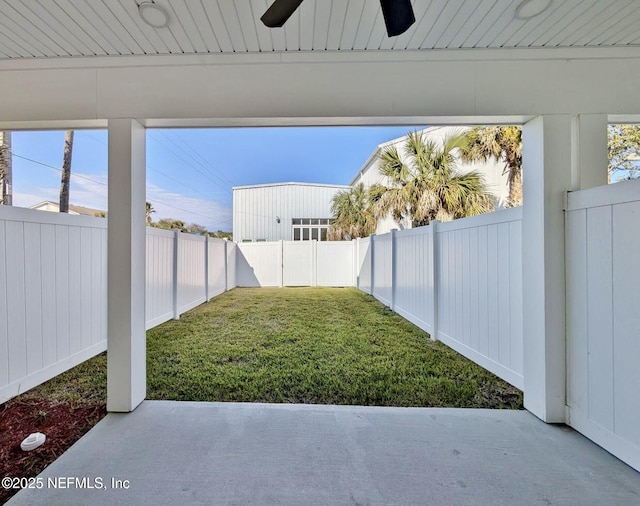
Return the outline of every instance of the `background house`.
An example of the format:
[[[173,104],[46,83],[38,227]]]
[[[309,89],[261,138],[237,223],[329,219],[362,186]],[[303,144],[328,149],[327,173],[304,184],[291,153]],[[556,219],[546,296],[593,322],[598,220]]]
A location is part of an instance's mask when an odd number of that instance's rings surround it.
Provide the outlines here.
[[[80,206],[70,204],[68,214],[73,215],[82,215],[94,217],[102,217],[106,215],[106,211]],[[44,201],[30,207],[30,209],[52,212],[60,212],[60,204],[52,201]]]
[[[494,197],[496,209],[504,206],[508,196],[507,175],[503,174],[504,168],[504,162],[491,160],[486,162],[464,162],[460,160],[458,164],[458,172],[465,173],[475,170],[483,175],[489,191]],[[388,186],[392,185],[387,178],[379,173],[380,162],[379,155],[388,148],[395,147],[403,159],[408,136],[398,138],[378,145],[350,183],[352,187],[362,183],[367,187],[377,184]],[[468,131],[470,127],[444,127],[430,127],[420,131],[426,141],[431,141],[441,144],[445,137],[458,133]],[[403,220],[397,222],[389,216],[378,220],[376,234],[382,234],[394,229],[402,229],[411,228],[410,220]]]
[[[350,186],[290,182],[233,187],[233,241],[241,242],[291,240],[326,240],[331,216],[331,200],[338,191],[348,189]]]

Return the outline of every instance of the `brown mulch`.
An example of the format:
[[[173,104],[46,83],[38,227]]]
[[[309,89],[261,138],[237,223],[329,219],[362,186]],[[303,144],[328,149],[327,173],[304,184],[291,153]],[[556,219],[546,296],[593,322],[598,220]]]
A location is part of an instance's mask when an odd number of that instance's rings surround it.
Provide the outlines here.
[[[101,419],[106,415],[106,405],[99,403],[82,403],[72,404],[39,399],[28,399],[22,400],[18,398],[0,405],[0,477],[34,477],[38,474],[65,451]],[[42,432],[46,437],[45,443],[37,449],[27,452],[21,450],[20,443],[33,432]],[[0,505],[4,503],[19,490],[10,490],[0,487]]]

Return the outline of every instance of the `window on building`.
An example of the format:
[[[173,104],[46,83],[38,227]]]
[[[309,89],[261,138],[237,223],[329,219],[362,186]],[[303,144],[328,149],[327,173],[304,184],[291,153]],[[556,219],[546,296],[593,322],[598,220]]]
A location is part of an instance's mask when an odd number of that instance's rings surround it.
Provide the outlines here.
[[[326,218],[322,219],[317,218],[307,219],[294,218],[292,221],[293,239],[294,241],[303,240],[311,240],[326,241],[330,222],[330,219]]]

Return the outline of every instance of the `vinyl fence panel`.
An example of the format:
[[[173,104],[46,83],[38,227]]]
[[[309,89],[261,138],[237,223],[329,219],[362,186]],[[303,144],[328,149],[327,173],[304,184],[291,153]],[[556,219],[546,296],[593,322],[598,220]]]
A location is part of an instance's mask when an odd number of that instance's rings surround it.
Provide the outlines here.
[[[227,258],[226,245],[228,241],[217,239],[209,238],[207,245],[208,247],[208,297],[211,298],[225,292],[226,288],[226,268]]]
[[[175,232],[148,227],[146,231],[147,256],[146,269],[146,328],[150,329],[174,317],[174,273],[175,251]]]
[[[399,231],[395,235],[395,247],[396,257],[394,261],[396,268],[396,274],[394,290],[394,310],[413,323],[419,326],[431,334],[433,330],[434,280],[433,224],[431,226]]]
[[[437,318],[438,338],[472,360],[518,387],[522,388],[523,361],[522,292],[522,208],[514,208],[446,223],[438,224],[436,245],[437,259]]]
[[[640,369],[637,364],[640,353],[640,313],[637,308],[640,291],[640,264],[637,260],[640,249],[640,181],[629,181],[568,194],[566,242],[567,324],[567,403],[569,411],[569,424],[636,469],[640,470]]]
[[[227,268],[226,277],[226,290],[230,290],[238,286],[236,277],[237,267],[237,257],[240,253],[238,251],[236,243],[228,241],[227,244],[227,259],[226,270]]]
[[[197,236],[190,234],[178,233],[178,313],[180,314],[206,301],[205,274],[205,237]]]
[[[392,306],[392,271],[393,267],[392,260],[392,233],[374,236],[372,240],[374,245],[373,277],[374,281],[373,286],[373,295],[384,304],[388,306]]]
[[[363,291],[370,294],[372,293],[372,287],[371,283],[372,279],[372,256],[371,237],[357,239],[357,281],[356,286]]]
[[[236,267],[237,285],[241,287],[266,287],[281,286],[282,264],[281,253],[282,255],[282,246],[281,242],[257,242],[255,243],[238,243],[237,248]]]
[[[106,245],[107,223],[104,219],[43,212],[3,206],[0,210],[0,284],[0,348],[8,352],[0,354],[0,403],[31,388],[106,349]]]
[[[354,270],[355,266],[354,257],[354,252],[355,242],[349,241],[321,241],[317,243],[316,254],[316,282],[317,286],[329,286],[333,287],[340,286],[353,286],[354,282]]]

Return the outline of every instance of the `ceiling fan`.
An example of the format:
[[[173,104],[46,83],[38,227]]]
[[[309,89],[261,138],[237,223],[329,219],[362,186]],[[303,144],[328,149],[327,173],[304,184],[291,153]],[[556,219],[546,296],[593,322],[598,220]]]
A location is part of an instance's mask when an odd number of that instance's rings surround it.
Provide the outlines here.
[[[380,0],[383,15],[387,31],[389,37],[397,36],[405,32],[415,21],[415,17],[410,0]],[[268,28],[282,27],[284,24],[298,8],[303,0],[275,0],[261,18],[261,20]]]

